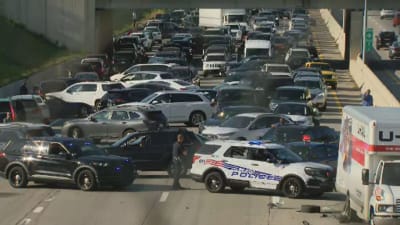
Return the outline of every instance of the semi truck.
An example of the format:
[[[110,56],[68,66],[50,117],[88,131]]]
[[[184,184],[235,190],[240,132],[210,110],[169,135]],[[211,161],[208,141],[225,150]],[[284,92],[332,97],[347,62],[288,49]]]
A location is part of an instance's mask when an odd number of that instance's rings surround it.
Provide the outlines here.
[[[400,123],[399,119],[400,112],[400,108],[384,107],[350,106],[344,106],[343,111],[340,138],[336,182],[336,190],[346,195],[345,205],[342,213],[350,219],[356,216],[373,224],[400,224]]]
[[[200,8],[199,11],[199,26],[202,27],[219,27],[232,23],[247,24],[247,18],[246,9],[231,9],[211,8]]]

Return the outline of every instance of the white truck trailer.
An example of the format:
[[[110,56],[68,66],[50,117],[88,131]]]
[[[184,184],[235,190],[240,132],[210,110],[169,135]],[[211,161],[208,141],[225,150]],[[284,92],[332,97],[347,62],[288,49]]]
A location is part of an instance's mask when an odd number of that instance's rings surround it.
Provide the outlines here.
[[[199,26],[202,27],[220,27],[227,24],[232,23],[247,24],[247,17],[246,10],[244,9],[231,9],[211,8],[200,8],[199,11]]]
[[[400,122],[399,118],[400,114],[400,108],[380,107],[350,106],[345,106],[343,110],[340,139],[338,160],[336,182],[336,189],[347,196],[344,209],[344,213],[349,217],[355,215],[373,224],[400,224]]]

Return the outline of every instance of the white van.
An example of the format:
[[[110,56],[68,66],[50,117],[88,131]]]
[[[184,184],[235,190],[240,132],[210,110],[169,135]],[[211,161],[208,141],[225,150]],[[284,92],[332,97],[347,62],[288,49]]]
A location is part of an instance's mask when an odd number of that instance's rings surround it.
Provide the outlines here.
[[[254,55],[258,55],[272,57],[272,51],[271,42],[266,40],[248,40],[245,42],[244,57],[248,57]]]
[[[353,106],[345,106],[343,110],[338,159],[336,183],[336,189],[347,196],[345,204],[344,213],[350,218],[356,213],[361,218],[365,220],[369,220],[371,224],[400,224],[400,123],[399,119],[400,112],[400,108]]]

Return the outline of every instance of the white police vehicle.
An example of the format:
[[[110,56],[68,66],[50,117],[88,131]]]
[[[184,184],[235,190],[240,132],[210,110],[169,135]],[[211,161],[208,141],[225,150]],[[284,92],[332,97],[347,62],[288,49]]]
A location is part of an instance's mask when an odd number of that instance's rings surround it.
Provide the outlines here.
[[[192,177],[195,181],[204,182],[208,191],[215,193],[224,191],[225,187],[228,186],[235,191],[241,191],[247,187],[281,191],[286,196],[292,198],[297,198],[307,194],[312,197],[316,197],[332,190],[334,185],[333,169],[329,166],[317,163],[309,162],[302,162],[300,157],[280,144],[264,143],[260,141],[239,141],[217,140],[208,142],[202,146],[194,156],[191,172]]]

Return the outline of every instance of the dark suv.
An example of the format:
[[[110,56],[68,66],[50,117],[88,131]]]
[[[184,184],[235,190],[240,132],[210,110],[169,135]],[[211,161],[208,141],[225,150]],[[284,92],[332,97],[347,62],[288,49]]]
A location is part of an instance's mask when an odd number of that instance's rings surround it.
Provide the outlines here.
[[[13,142],[7,146],[7,148],[0,152],[0,175],[9,180],[10,185],[15,188],[19,188],[26,187],[29,181],[33,181],[43,183],[52,183],[59,182],[75,184],[83,191],[90,191],[99,186],[105,186],[124,187],[129,185],[133,182],[136,173],[133,162],[129,158],[107,155],[105,152],[89,142],[82,140],[66,138],[40,138]]]
[[[182,133],[184,136],[184,144],[187,148],[189,153],[187,157],[188,161],[184,163],[184,168],[183,173],[186,173],[186,170],[191,167],[191,160],[194,153],[201,145],[204,140],[192,132],[183,129],[171,128],[156,131],[138,132],[129,134],[111,145],[111,147],[107,147],[107,152],[111,154],[127,157],[131,157],[133,160],[137,169],[144,171],[156,171],[167,170],[170,175],[173,174],[174,169],[171,162],[172,158],[172,147],[177,137],[178,133]]]
[[[116,89],[107,91],[107,93],[101,98],[100,103],[100,109],[103,109],[110,106],[118,105],[131,102],[138,102],[141,101],[141,100],[154,92],[149,89],[141,88],[125,88],[123,89]]]
[[[396,41],[397,38],[395,32],[393,31],[383,31],[379,33],[380,34],[376,36],[376,47],[378,50],[382,47],[387,47],[391,46],[394,41]]]

